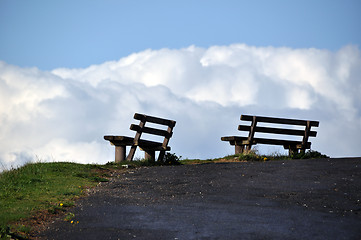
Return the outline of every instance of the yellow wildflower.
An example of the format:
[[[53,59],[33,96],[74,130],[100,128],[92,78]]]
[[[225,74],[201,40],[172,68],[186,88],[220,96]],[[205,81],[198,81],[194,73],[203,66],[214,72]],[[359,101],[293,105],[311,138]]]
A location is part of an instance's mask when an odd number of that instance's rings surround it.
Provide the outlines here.
[[[60,203],[61,208],[63,205],[63,203]]]

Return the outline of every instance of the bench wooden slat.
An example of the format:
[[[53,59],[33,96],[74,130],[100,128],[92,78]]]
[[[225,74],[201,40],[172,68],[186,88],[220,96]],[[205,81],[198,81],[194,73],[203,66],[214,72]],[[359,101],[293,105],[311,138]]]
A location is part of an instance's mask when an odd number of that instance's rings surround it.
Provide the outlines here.
[[[292,135],[299,136],[304,136],[305,132],[304,130],[288,129],[273,128],[267,127],[262,127],[256,126],[255,128],[255,132],[269,133],[276,134]],[[251,131],[251,126],[239,125],[238,128],[238,130],[243,131]],[[310,131],[309,134],[309,136],[315,137],[317,134],[317,132],[315,131]]]
[[[253,138],[253,140],[251,144],[257,144],[255,143],[274,145],[280,145],[284,146],[285,149],[289,149],[291,147],[297,148],[301,148],[302,146],[302,141],[283,140],[275,139],[255,138]],[[247,137],[229,136],[227,137],[222,137],[221,140],[224,141],[229,141],[231,145],[249,145],[250,143]],[[306,145],[309,149],[311,145],[311,142],[307,142]]]
[[[255,138],[253,139],[254,143],[266,144],[273,145],[282,145],[287,149],[291,146],[292,149],[292,145],[293,146],[297,148],[301,148],[302,146],[302,141],[283,140],[275,139],[256,138]],[[312,143],[308,142],[306,144],[306,148],[310,148],[311,144]]]
[[[104,139],[110,141],[113,145],[124,146],[130,146],[134,144],[142,148],[152,148],[154,147],[160,149],[158,150],[170,149],[170,147],[164,148],[163,146],[162,148],[162,143],[148,140],[140,139],[138,142],[134,142],[134,138],[123,136],[115,136],[107,135],[109,136],[104,136]]]
[[[108,135],[104,136],[104,139],[110,141],[113,145],[118,146],[129,146],[133,144],[133,142],[134,138],[125,136],[119,136]]]
[[[135,113],[134,118],[135,119],[143,121],[141,120],[143,120],[147,122],[155,123],[157,124],[166,125],[170,127],[174,127],[176,122],[175,121],[161,118],[150,116],[143,114]]]
[[[158,129],[147,127],[143,127],[142,129],[139,125],[131,124],[130,128],[131,130],[150,134],[162,136],[171,138],[170,137],[172,136],[172,131],[170,134],[168,131],[164,130]]]
[[[307,121],[306,120],[290,119],[284,118],[266,117],[260,116],[256,116],[257,120],[257,122],[261,122],[272,123],[280,124],[299,125],[305,126],[307,125]],[[240,120],[248,121],[252,121],[254,116],[246,115],[241,115]],[[317,121],[310,121],[311,126],[317,127],[319,126],[319,122]]]
[[[162,143],[156,142],[155,142],[148,140],[141,139],[137,142],[134,142],[135,145],[142,147],[155,147],[162,146]]]
[[[221,137],[221,140],[224,141],[238,141],[247,140],[248,138],[248,137],[232,136],[227,136],[225,137]]]
[[[153,149],[157,151],[170,149],[170,147],[169,146],[165,147],[163,147],[162,143],[150,141],[151,140],[146,140],[140,139],[139,141],[134,143],[136,145],[142,148],[143,149]]]
[[[152,150],[153,151],[170,151],[171,149],[171,147],[167,146],[168,147],[164,147],[161,145],[155,146],[157,145],[142,145],[142,144],[138,146],[144,151]]]

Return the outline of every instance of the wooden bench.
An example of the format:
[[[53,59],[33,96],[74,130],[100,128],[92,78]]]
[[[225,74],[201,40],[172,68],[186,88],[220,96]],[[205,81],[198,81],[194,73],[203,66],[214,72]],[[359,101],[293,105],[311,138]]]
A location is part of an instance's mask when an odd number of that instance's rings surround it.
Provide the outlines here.
[[[155,151],[159,151],[158,161],[162,161],[165,155],[165,151],[170,151],[171,148],[168,145],[169,141],[172,136],[174,127],[176,123],[176,121],[161,118],[150,116],[143,114],[135,113],[134,119],[139,120],[139,125],[131,124],[130,129],[137,132],[136,133],[134,138],[123,136],[116,136],[108,135],[104,136],[104,139],[110,141],[111,144],[115,146],[115,162],[120,162],[125,160],[132,161],[135,153],[138,146],[145,152],[145,158],[151,161],[155,161]],[[142,133],[146,133],[152,135],[163,136],[164,138],[163,142],[158,142],[142,139]],[[166,130],[161,129],[152,127],[147,127],[145,126],[147,122],[155,124],[168,126]],[[126,146],[131,146],[128,156],[125,159],[126,153]]]
[[[299,150],[303,152],[311,147],[311,142],[308,141],[309,137],[316,137],[317,133],[316,131],[311,131],[311,127],[318,127],[320,122],[315,121],[292,119],[279,118],[258,116],[241,115],[240,120],[250,122],[250,125],[239,125],[238,128],[239,131],[248,131],[248,137],[236,136],[228,136],[220,138],[223,141],[228,141],[230,144],[235,146],[235,154],[242,153],[246,150],[248,151],[251,150],[252,145],[261,144],[280,145],[289,150],[289,154],[290,156],[299,152]],[[255,137],[255,133],[262,133],[271,134],[272,138],[276,134],[283,135],[283,139],[287,137],[284,135],[289,135],[298,136],[302,138],[301,140],[287,140],[268,138],[263,138]],[[302,126],[303,129],[279,128],[263,126],[256,125],[259,123],[267,123],[268,125],[273,124],[293,125]]]

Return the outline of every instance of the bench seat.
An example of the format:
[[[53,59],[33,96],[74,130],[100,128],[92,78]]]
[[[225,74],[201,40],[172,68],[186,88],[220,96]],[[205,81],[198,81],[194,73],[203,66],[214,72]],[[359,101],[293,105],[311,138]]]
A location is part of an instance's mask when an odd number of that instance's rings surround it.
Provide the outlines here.
[[[139,143],[135,142],[134,141],[134,138],[125,136],[120,136],[106,135],[108,136],[104,136],[104,139],[109,141],[115,146],[132,146],[133,144],[134,143],[134,145],[138,146],[144,150],[148,150],[153,149],[157,151],[166,150],[166,151],[170,151],[171,149],[169,146],[165,147],[162,146],[162,143],[158,142],[152,142],[154,141],[140,139],[138,142]]]
[[[283,140],[275,139],[255,138],[253,138],[252,142],[248,141],[248,137],[230,136],[226,136],[228,137],[222,137],[221,140],[224,141],[229,141],[231,146],[232,145],[256,145],[257,143],[261,144],[276,145],[280,145],[284,146],[285,149],[294,149],[292,148],[298,149],[302,149],[302,141]],[[310,148],[311,144],[312,143],[308,142],[306,144],[306,148]]]

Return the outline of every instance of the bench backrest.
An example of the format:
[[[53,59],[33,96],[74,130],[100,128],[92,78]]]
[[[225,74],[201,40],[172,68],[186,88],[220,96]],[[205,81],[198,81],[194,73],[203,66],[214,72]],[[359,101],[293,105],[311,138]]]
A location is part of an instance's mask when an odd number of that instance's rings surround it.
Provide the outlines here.
[[[244,125],[239,125],[237,130],[244,131],[248,131],[249,133],[248,138],[248,142],[252,144],[255,133],[258,132],[272,134],[277,134],[298,136],[302,136],[301,147],[299,148],[304,149],[308,147],[306,146],[311,144],[307,141],[309,137],[315,137],[317,134],[317,132],[311,130],[311,127],[318,127],[320,122],[316,121],[305,120],[291,119],[280,118],[257,116],[241,115],[240,120],[245,121],[249,121],[252,123],[248,126]],[[304,130],[285,128],[281,128],[267,127],[257,126],[258,121],[259,122],[277,124],[293,125],[304,126]]]
[[[140,121],[138,125],[131,124],[130,129],[136,132],[133,143],[128,156],[127,159],[133,159],[136,149],[140,144],[142,133],[145,133],[155,135],[162,136],[165,138],[161,144],[161,148],[160,155],[157,159],[162,159],[166,150],[168,146],[169,140],[172,136],[174,127],[176,123],[176,121],[161,118],[147,115],[143,114],[135,113],[133,118]],[[167,126],[167,130],[160,129],[152,127],[146,127],[146,122],[155,123],[153,124],[163,125]]]

